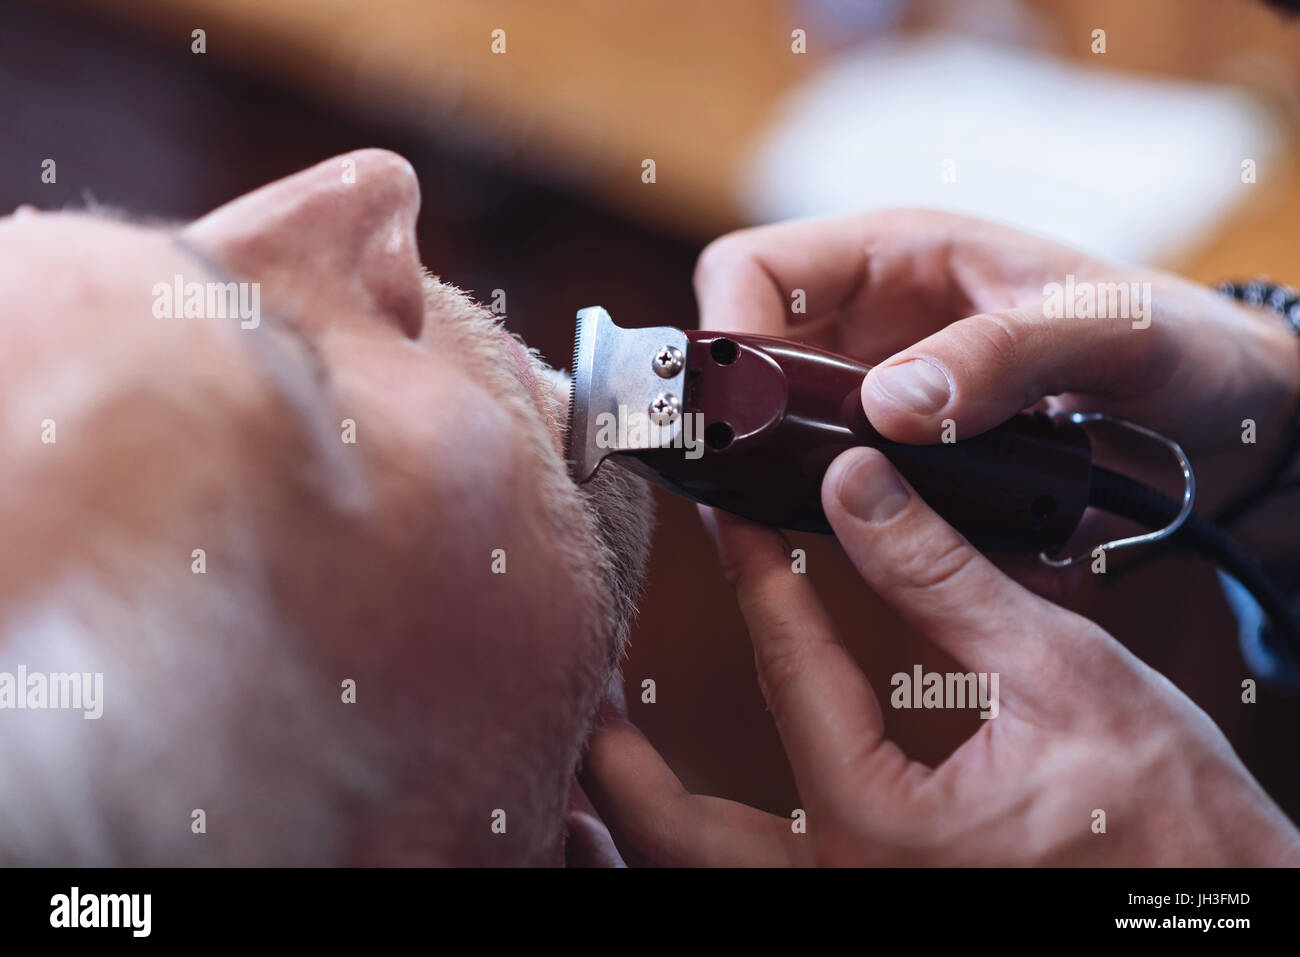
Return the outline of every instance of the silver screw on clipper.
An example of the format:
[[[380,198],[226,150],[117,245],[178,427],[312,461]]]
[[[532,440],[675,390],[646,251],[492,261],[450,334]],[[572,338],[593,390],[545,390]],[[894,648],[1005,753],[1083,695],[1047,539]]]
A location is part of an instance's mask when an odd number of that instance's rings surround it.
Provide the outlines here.
[[[681,371],[683,364],[682,352],[678,348],[671,346],[665,346],[658,351],[653,360],[653,366],[656,373],[663,378],[671,378]]]
[[[680,408],[680,402],[677,397],[668,393],[662,393],[649,404],[649,417],[654,424],[662,426],[671,424],[677,419]]]

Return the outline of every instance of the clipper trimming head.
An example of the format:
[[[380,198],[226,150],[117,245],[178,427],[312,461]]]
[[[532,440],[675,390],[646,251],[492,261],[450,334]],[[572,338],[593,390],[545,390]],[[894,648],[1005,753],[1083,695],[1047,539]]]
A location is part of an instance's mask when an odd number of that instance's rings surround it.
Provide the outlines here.
[[[670,326],[628,330],[617,326],[603,307],[588,307],[577,312],[566,448],[566,459],[573,481],[581,483],[589,479],[606,456],[616,452],[655,447],[670,441],[681,427],[680,411],[684,400],[686,333]],[[628,419],[646,417],[656,426],[652,429],[628,428]]]
[[[577,390],[577,372],[579,360],[582,320],[580,311],[576,324],[572,363],[571,361],[567,413],[567,426],[564,441],[564,453],[566,464],[572,473],[573,452],[574,444],[574,413]]]
[[[572,361],[570,369],[570,380],[567,428],[565,439],[565,462],[575,482],[584,481],[578,477],[574,466],[575,450],[581,448],[583,440],[575,440],[576,428],[575,423],[579,389],[579,378],[581,365],[584,323],[584,314],[600,307],[590,307],[578,311],[576,321]]]

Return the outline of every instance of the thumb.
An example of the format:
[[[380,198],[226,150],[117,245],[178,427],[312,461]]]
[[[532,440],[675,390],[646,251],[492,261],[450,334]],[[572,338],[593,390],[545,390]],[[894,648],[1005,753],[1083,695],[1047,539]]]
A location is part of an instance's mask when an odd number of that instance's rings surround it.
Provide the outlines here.
[[[1097,654],[1097,630],[1075,615],[1035,595],[1008,578],[920,499],[880,451],[862,446],[842,453],[831,465],[822,484],[823,507],[836,536],[866,583],[913,625],[969,669],[1039,677],[1058,673],[1080,654]]]
[[[1149,387],[1154,335],[1125,320],[1108,319],[1048,320],[1041,305],[968,317],[943,328],[873,368],[864,380],[861,401],[873,427],[895,441],[922,444],[937,442],[946,418],[955,421],[959,437],[970,437],[995,426],[1047,396],[1070,392],[1104,392],[1113,399],[1134,395]]]

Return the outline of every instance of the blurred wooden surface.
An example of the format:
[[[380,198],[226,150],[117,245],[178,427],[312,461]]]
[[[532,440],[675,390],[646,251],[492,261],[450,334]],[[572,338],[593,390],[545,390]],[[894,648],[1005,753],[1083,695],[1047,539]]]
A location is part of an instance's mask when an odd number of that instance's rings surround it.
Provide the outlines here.
[[[637,216],[678,229],[719,229],[739,223],[729,184],[746,144],[758,132],[772,103],[815,59],[790,53],[790,30],[779,0],[578,0],[568,3],[526,3],[515,0],[203,0],[138,0],[112,13],[188,51],[192,27],[207,29],[207,55],[274,77],[307,93],[478,145],[531,175],[567,182]],[[643,159],[657,162],[657,183],[641,184]],[[505,54],[492,53],[492,32],[505,31]]]
[[[82,192],[151,215],[188,218],[255,186],[347,149],[379,144],[408,154],[419,171],[425,200],[419,226],[423,258],[442,277],[484,295],[507,289],[510,325],[560,364],[568,359],[574,309],[598,301],[628,325],[695,323],[689,270],[703,240],[740,220],[731,190],[736,168],[778,96],[826,54],[814,35],[806,59],[789,54],[790,6],[775,0],[620,0],[546,4],[487,0],[142,0],[113,6],[63,0],[54,6],[10,7],[0,39],[0,84],[8,100],[0,151],[0,205],[81,203]],[[651,579],[626,669],[631,713],[689,786],[787,814],[799,800],[757,688],[747,636],[691,505],[662,494]],[[1239,703],[1242,667],[1230,618],[1204,563],[1170,559],[1082,595],[1077,605],[1191,695],[1224,729],[1249,766],[1293,818],[1300,816],[1300,768],[1294,760],[1293,728],[1300,727],[1300,698],[1266,692],[1254,707]],[[1283,100],[1298,64],[1297,31],[1254,0],[1033,0],[1052,46],[1083,60],[1092,28],[1108,29],[1107,66],[1198,76],[1223,75],[1251,48],[1289,57],[1293,72],[1269,82]],[[1203,249],[1177,267],[1202,280],[1261,272],[1300,281],[1300,167],[1293,158],[1261,173],[1247,200]],[[859,581],[832,541],[802,536],[811,574],[848,643],[883,696],[891,673],[916,664],[947,671],[943,658],[900,623]],[[974,725],[968,714],[886,711],[887,730],[920,760],[939,761]],[[59,185],[39,184],[39,163],[46,155],[59,157]],[[658,703],[641,705],[637,691],[646,676],[658,681]],[[207,57],[190,55],[190,30],[207,29]],[[507,29],[507,55],[490,54],[490,30]],[[658,183],[640,183],[640,162],[657,159]]]
[[[744,215],[735,190],[739,174],[784,92],[834,57],[839,37],[812,29],[804,55],[791,52],[791,30],[810,26],[808,11],[792,0],[575,0],[557,3],[479,0],[141,0],[117,7],[61,0],[152,34],[155,41],[187,53],[192,28],[207,30],[207,57],[274,79],[319,100],[473,146],[521,174],[566,186],[632,216],[698,240],[742,224]],[[1045,48],[1097,68],[1240,82],[1264,92],[1300,120],[1300,19],[1286,17],[1257,0],[1029,0],[1022,9],[1005,2],[924,0],[909,7],[912,26],[952,24],[998,36],[997,19],[1019,8],[1024,32]],[[1274,168],[1261,170],[1239,220],[1191,262],[1164,264],[1188,268],[1198,279],[1246,270],[1300,275],[1300,244],[1287,242],[1300,200],[1300,151]],[[1089,50],[1094,28],[1107,31],[1107,53],[1098,56]],[[641,163],[655,159],[657,182],[641,183]],[[492,33],[505,30],[506,53],[492,53]]]

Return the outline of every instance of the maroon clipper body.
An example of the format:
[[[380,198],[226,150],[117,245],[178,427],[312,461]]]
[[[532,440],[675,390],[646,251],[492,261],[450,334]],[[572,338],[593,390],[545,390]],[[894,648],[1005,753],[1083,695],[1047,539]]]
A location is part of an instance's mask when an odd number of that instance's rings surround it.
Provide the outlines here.
[[[568,459],[574,481],[585,482],[606,458],[686,497],[768,525],[804,531],[830,532],[821,505],[821,481],[833,458],[852,446],[865,445],[880,449],[925,500],[979,548],[1014,553],[1052,552],[1070,539],[1088,504],[1091,452],[1084,429],[1037,414],[1021,414],[978,436],[930,445],[905,445],[885,439],[869,424],[861,405],[860,389],[870,365],[789,340],[671,328],[625,329],[616,326],[602,307],[581,309],[575,345]]]

